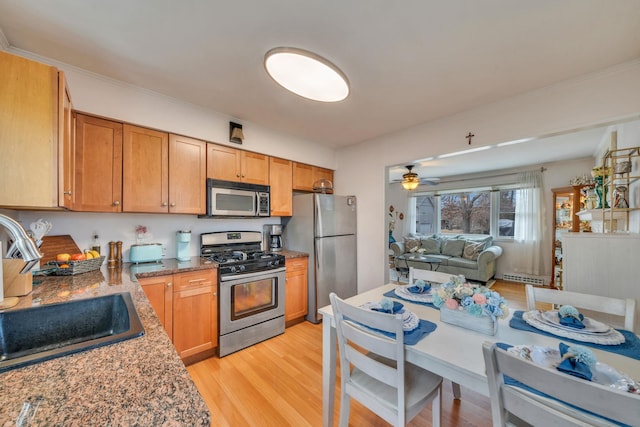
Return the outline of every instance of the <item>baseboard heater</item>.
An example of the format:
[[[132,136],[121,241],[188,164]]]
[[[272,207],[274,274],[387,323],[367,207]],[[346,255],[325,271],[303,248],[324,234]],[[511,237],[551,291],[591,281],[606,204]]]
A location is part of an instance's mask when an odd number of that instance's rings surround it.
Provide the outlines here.
[[[544,286],[548,284],[548,279],[547,281],[544,277],[528,275],[513,273],[504,273],[502,279],[508,281],[518,282],[527,284],[538,285]]]

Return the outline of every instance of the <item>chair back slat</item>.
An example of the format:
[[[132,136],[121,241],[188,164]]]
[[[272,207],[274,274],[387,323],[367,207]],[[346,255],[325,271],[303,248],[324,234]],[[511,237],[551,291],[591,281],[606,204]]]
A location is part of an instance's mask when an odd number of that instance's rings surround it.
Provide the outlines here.
[[[445,283],[450,281],[452,274],[428,270],[418,269],[413,268],[415,267],[409,267],[409,285],[413,285],[414,281],[418,279],[421,279],[425,281],[440,283]]]
[[[586,310],[618,316],[624,318],[624,328],[631,331],[635,331],[635,323],[636,301],[630,298],[626,299],[607,297],[568,291],[535,287],[531,285],[526,285],[525,290],[527,302],[527,306],[529,310],[536,310],[536,302],[564,305],[570,305],[580,309]]]
[[[557,425],[568,425],[567,420],[572,418],[579,419],[574,425],[578,425],[585,420],[593,425],[613,425],[576,408],[571,409],[566,403],[618,422],[633,425],[640,420],[640,395],[620,391],[595,383],[580,379],[552,369],[537,365],[499,348],[494,343],[484,342],[483,350],[491,394],[492,413],[494,416],[494,426],[503,425],[505,412],[512,413],[528,422],[535,421],[536,425],[554,425],[553,419]],[[517,387],[504,384],[502,375],[508,376],[556,400],[529,393]],[[496,425],[495,418],[499,418]],[[543,424],[540,420],[546,420]]]

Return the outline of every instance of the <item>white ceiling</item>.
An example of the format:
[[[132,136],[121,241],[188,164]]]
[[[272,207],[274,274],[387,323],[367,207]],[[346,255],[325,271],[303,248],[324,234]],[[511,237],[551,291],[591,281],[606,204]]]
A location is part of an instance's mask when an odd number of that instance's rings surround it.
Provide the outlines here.
[[[10,47],[25,50],[218,111],[229,116],[332,147],[342,147],[602,69],[640,57],[640,0],[324,0],[246,0],[224,1],[198,0],[78,0],[0,0],[0,27]],[[351,94],[345,101],[332,104],[316,103],[286,92],[263,72],[263,55],[276,46],[300,47],[324,56],[344,71],[351,82]]]

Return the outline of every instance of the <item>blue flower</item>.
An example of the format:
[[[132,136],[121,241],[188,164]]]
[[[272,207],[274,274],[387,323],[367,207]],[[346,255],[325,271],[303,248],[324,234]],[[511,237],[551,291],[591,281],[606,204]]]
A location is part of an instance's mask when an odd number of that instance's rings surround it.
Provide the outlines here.
[[[432,298],[432,302],[434,306],[439,308],[444,304],[444,300],[436,293],[434,293]]]
[[[473,298],[469,296],[465,296],[461,299],[460,304],[460,305],[466,308],[467,307],[474,303]]]
[[[472,302],[473,303],[465,307],[468,313],[474,316],[479,317],[483,315],[483,307],[479,305]]]

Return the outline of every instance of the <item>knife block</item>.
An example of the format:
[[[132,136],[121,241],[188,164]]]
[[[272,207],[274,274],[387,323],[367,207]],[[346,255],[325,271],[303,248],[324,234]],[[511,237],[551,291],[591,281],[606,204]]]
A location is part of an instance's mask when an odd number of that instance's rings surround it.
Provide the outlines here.
[[[33,281],[32,272],[21,274],[20,273],[25,264],[23,260],[19,259],[2,259],[2,267],[3,281],[4,297],[17,297],[26,295],[32,292]]]

